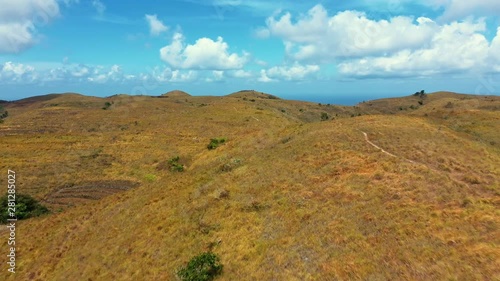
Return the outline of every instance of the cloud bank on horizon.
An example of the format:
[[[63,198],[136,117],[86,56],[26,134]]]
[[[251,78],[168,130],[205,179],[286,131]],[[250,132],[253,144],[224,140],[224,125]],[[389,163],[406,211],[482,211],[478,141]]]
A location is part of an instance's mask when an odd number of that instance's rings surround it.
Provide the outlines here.
[[[158,94],[176,87],[201,94],[219,89],[230,91],[251,88],[277,93],[337,95],[367,93],[375,90],[389,94],[406,94],[419,89],[407,89],[408,85],[417,85],[433,90],[446,89],[469,93],[498,94],[500,69],[500,2],[496,0],[422,0],[416,1],[402,0],[380,1],[356,0],[345,3],[325,0],[307,4],[289,0],[274,1],[212,0],[175,0],[163,5],[152,1],[58,0],[0,0],[0,98],[9,99],[52,92],[79,91],[99,96],[123,92],[133,94]],[[401,83],[402,79],[413,83]]]

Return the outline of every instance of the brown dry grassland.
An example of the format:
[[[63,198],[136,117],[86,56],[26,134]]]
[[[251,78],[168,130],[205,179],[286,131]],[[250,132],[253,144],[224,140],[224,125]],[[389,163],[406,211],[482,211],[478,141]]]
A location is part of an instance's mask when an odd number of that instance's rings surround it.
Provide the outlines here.
[[[0,280],[176,280],[176,270],[196,255],[210,249],[220,257],[225,269],[217,280],[500,280],[500,97],[464,95],[445,92],[365,102],[353,107],[328,105],[279,99],[257,92],[246,91],[220,97],[193,97],[181,92],[161,97],[119,95],[101,98],[72,94],[51,95],[2,104],[10,114],[0,126],[0,170],[5,175],[8,168],[17,172],[17,192],[32,195],[51,209],[52,214],[17,222],[17,273],[13,275],[6,271],[7,232],[3,232]],[[183,172],[169,171],[168,160],[176,156],[185,168]],[[210,138],[227,137],[227,142],[212,150],[207,149]],[[362,132],[366,132],[370,141],[398,157],[386,155],[366,142]],[[329,114],[329,120],[321,121],[322,112]],[[4,175],[0,180],[4,187],[8,178]]]

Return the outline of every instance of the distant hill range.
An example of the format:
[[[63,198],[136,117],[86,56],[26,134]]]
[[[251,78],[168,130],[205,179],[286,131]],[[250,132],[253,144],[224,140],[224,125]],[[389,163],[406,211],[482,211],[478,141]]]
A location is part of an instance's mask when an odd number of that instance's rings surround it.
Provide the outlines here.
[[[256,99],[280,99],[279,97],[269,94],[252,90],[240,90],[242,91],[235,92],[228,95],[226,96],[230,97],[252,99],[258,98]]]
[[[179,90],[172,90],[174,91],[170,91],[161,95],[163,97],[191,97],[191,95],[183,91]]]

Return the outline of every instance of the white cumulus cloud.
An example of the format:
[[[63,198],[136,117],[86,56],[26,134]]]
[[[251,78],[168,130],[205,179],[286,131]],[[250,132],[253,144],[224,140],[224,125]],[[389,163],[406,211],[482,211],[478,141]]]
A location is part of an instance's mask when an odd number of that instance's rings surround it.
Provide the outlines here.
[[[168,30],[168,27],[163,24],[163,22],[158,19],[156,14],[154,15],[145,14],[145,18],[148,23],[150,30],[150,34],[154,36],[157,36],[164,32]]]
[[[0,4],[0,53],[18,53],[32,46],[37,42],[36,27],[41,25],[45,25],[60,15],[59,3],[55,0],[2,0]]]
[[[398,16],[388,20],[374,20],[368,19],[365,13],[356,11],[343,11],[329,17],[327,10],[321,5],[316,5],[308,11],[307,15],[303,15],[294,24],[290,13],[286,13],[278,19],[271,17],[266,20],[268,30],[271,35],[283,39],[286,47],[287,55],[296,60],[331,61],[337,58],[359,57],[369,55],[381,54],[387,52],[420,46],[430,39],[437,28],[436,24],[431,20],[426,18],[418,18],[416,24],[411,17]]]
[[[268,77],[266,72],[263,68],[260,72],[260,76],[257,80],[257,81],[265,83],[272,82],[273,82],[277,81]]]
[[[456,20],[475,14],[475,15],[492,16],[500,16],[500,1],[496,0],[476,0],[472,1],[458,0],[428,0],[428,2],[437,6],[442,6],[445,10],[443,14],[441,15],[440,20],[447,21]]]
[[[249,54],[244,51],[241,56],[235,53],[229,53],[229,47],[222,37],[218,37],[216,42],[209,38],[200,38],[193,44],[186,45],[184,36],[178,32],[173,35],[172,43],[160,49],[160,56],[162,60],[170,65],[171,67],[185,69],[197,69],[218,70],[241,69],[248,60]]]
[[[317,65],[301,65],[296,63],[291,66],[276,66],[268,69],[264,71],[265,75],[261,75],[261,78],[265,80],[267,76],[267,78],[274,80],[299,81],[310,77],[312,74],[317,73],[321,68]]]
[[[344,62],[339,64],[339,70],[343,75],[362,77],[405,76],[428,76],[437,74],[457,72],[475,72],[490,71],[498,68],[500,61],[497,55],[500,50],[498,43],[498,35],[491,44],[488,41],[480,32],[485,29],[484,23],[461,22],[463,23],[452,22],[454,23],[441,26],[439,31],[435,33],[427,45],[413,50],[407,49],[396,52],[386,56],[382,56],[368,57]]]
[[[35,72],[34,66],[17,63],[10,62],[10,61],[3,64],[0,69],[0,81],[4,81],[7,83],[26,82],[30,82],[36,78]]]
[[[239,78],[248,78],[252,77],[252,73],[251,72],[240,69],[240,70],[233,71],[231,74],[232,77]]]
[[[484,19],[469,19],[441,24],[429,18],[423,17],[415,18],[403,16],[396,16],[386,20],[370,20],[365,13],[354,11],[343,11],[331,16],[322,5],[317,5],[293,22],[290,12],[276,18],[276,15],[267,19],[267,28],[271,36],[282,38],[287,58],[303,63],[322,64],[336,64],[340,73],[346,76],[359,77],[414,76],[426,76],[445,73],[492,71],[500,68],[499,59],[499,35],[491,43],[483,34],[487,29]],[[266,73],[269,78],[273,78],[268,69]]]
[[[500,27],[498,27],[497,30],[496,36],[492,41],[491,45],[490,46],[488,55],[491,60],[491,63],[495,65],[493,71],[500,72]]]

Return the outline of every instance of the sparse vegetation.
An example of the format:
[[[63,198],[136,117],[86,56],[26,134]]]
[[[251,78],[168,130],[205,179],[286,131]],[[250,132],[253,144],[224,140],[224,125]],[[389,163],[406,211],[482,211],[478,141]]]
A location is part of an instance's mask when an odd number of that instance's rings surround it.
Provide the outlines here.
[[[156,175],[152,174],[146,174],[145,177],[146,181],[151,182],[157,181],[155,180],[157,179]]]
[[[0,198],[0,223],[7,223],[7,219],[16,218],[19,220],[35,217],[45,214],[49,212],[48,208],[39,203],[37,200],[30,196],[25,194],[15,194],[15,204],[14,211],[15,217],[10,216],[11,210],[8,209],[14,207],[9,205],[8,193]]]
[[[223,270],[223,266],[221,262],[219,257],[215,254],[211,252],[206,252],[194,257],[189,261],[187,265],[179,270],[177,274],[179,278],[183,281],[209,281],[214,280],[217,276],[221,274]]]
[[[9,114],[8,111],[4,110],[6,111],[1,112],[3,110],[0,110],[1,113],[0,114],[0,120],[7,118]]]
[[[321,114],[321,120],[324,121],[328,120],[330,118],[328,114],[329,113],[323,112]]]
[[[177,156],[172,158],[167,162],[170,164],[170,169],[171,171],[180,172],[184,171],[185,166],[179,163],[180,158],[181,157]]]
[[[422,90],[418,92],[416,92],[412,95],[417,96],[421,98],[424,98],[425,96],[425,92],[426,91]]]
[[[500,97],[431,93],[424,99],[412,96],[368,101],[357,106],[317,106],[317,102],[272,100],[259,93],[241,93],[233,97],[203,96],[189,97],[189,103],[183,103],[184,98],[160,98],[122,95],[113,97],[116,108],[101,110],[106,98],[62,95],[48,102],[24,104],[3,103],[11,115],[0,128],[0,155],[9,168],[19,173],[18,192],[41,198],[48,209],[63,212],[20,222],[19,271],[5,280],[80,280],[83,272],[87,280],[176,280],[178,270],[199,253],[215,251],[225,265],[221,280],[448,280],[489,280],[498,272],[497,230],[500,223],[497,206],[500,154],[498,137]],[[215,151],[206,149],[211,137],[226,137],[224,144],[214,142]],[[395,156],[390,156],[366,142],[363,131],[371,142]],[[321,122],[321,112],[327,113],[334,122]],[[257,104],[241,101],[245,97],[257,99]],[[454,104],[454,110],[443,108],[449,101]],[[57,108],[45,106],[51,103],[61,104]],[[411,103],[419,110],[409,110]],[[175,172],[181,166],[185,172]],[[199,109],[198,104],[210,105]]]
[[[225,172],[229,172],[236,168],[236,167],[240,166],[242,161],[241,160],[236,158],[237,159],[232,159],[232,160],[220,166],[220,171]]]
[[[101,108],[104,110],[106,110],[110,108],[112,104],[113,103],[108,102],[105,102],[104,107]]]
[[[207,146],[208,149],[211,150],[215,149],[216,148],[220,145],[226,142],[227,139],[223,137],[221,138],[212,138]]]

